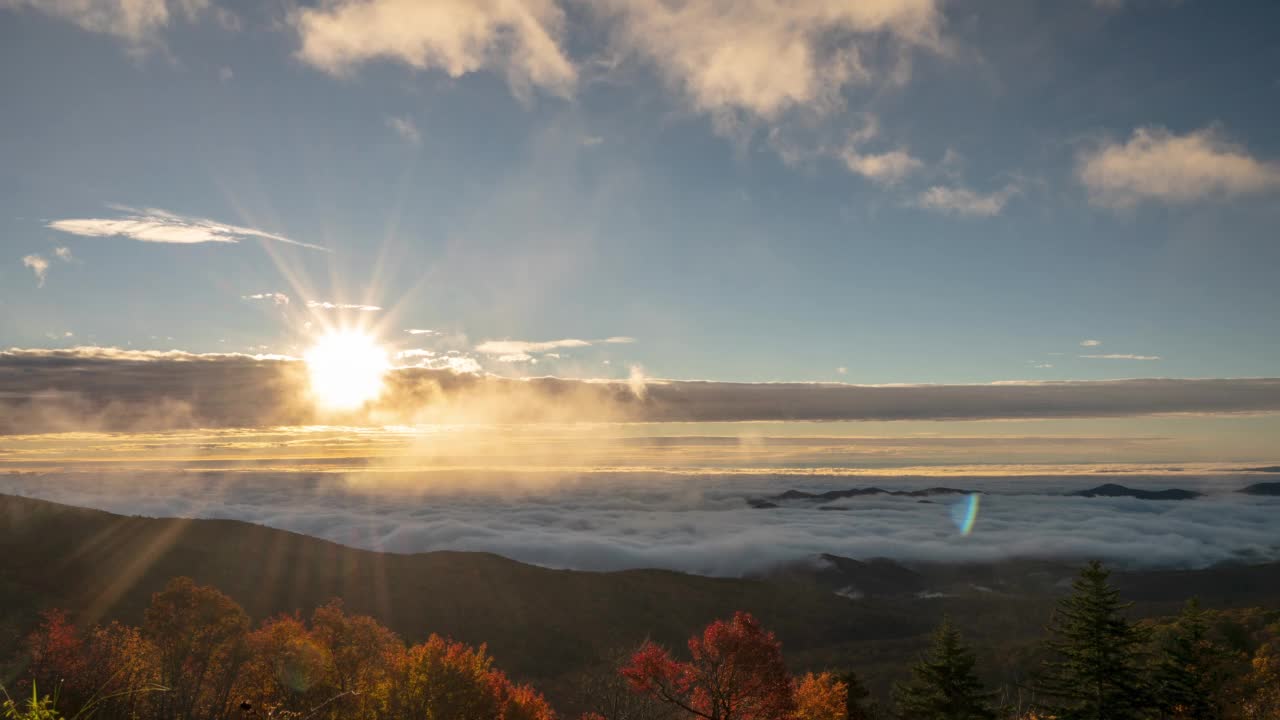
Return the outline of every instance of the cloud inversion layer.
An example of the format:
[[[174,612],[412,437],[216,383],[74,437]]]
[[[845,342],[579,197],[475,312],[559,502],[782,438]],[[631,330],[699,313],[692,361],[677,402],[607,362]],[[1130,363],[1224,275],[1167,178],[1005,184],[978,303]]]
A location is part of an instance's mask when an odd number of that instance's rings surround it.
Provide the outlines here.
[[[744,499],[796,487],[792,478],[595,473],[529,479],[503,474],[440,472],[407,476],[250,472],[184,474],[95,472],[91,480],[71,474],[0,475],[0,491],[132,514],[240,519],[372,549],[408,552],[451,549],[493,552],[533,564],[591,570],[657,567],[716,575],[737,575],[827,552],[857,558],[883,557],[922,561],[989,561],[1015,557],[1066,559],[1097,558],[1132,566],[1197,567],[1230,560],[1262,561],[1280,556],[1280,538],[1273,521],[1280,499],[1247,497],[1232,491],[1247,481],[1237,477],[1152,477],[1124,482],[1147,487],[1193,486],[1208,493],[1197,501],[1176,502],[1115,498],[1064,497],[1061,492],[1097,484],[1097,477],[1020,478],[1016,482],[967,478],[965,486],[988,492],[970,536],[958,533],[946,499],[924,504],[913,498],[871,496],[849,501],[837,512],[805,508],[752,509]],[[915,490],[937,480],[868,478],[856,483]],[[851,487],[847,479],[813,478],[803,488],[815,491]]]
[[[1144,379],[1066,382],[1012,382],[983,385],[927,385],[865,386],[823,383],[739,383],[704,381],[600,381],[554,378],[513,379],[470,372],[452,372],[449,365],[399,368],[388,374],[382,396],[358,413],[341,419],[353,423],[485,422],[837,420],[931,420],[1102,417],[1171,413],[1280,412],[1280,379]],[[176,352],[137,352],[103,348],[80,348],[68,350],[11,350],[0,354],[0,434],[87,429],[112,430],[167,429],[181,427],[255,427],[311,423],[321,419],[310,403],[306,367],[301,361],[273,356],[204,355]]]

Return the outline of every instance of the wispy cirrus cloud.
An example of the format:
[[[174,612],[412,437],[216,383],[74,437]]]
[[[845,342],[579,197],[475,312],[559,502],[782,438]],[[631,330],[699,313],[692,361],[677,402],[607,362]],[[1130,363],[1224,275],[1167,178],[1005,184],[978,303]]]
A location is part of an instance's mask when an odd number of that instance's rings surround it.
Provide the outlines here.
[[[90,237],[123,237],[143,242],[173,244],[227,243],[234,244],[246,239],[254,239],[274,241],[315,250],[328,251],[326,248],[253,228],[228,224],[205,218],[185,216],[154,208],[140,209],[111,204],[112,208],[125,213],[121,218],[88,218],[55,220],[47,223],[47,227],[69,234]]]
[[[915,200],[915,205],[924,209],[969,217],[992,217],[1000,214],[1010,199],[1019,194],[1020,190],[1016,184],[1009,184],[999,190],[988,193],[981,193],[962,186],[949,187],[943,186],[933,186],[921,193]]]
[[[1151,361],[1157,361],[1162,359],[1161,356],[1120,353],[1111,353],[1107,354],[1083,354],[1078,357],[1089,359],[1122,360]]]
[[[270,301],[277,305],[289,305],[291,300],[287,294],[279,292],[266,292],[242,296],[242,299],[251,300]]]
[[[482,354],[495,357],[500,362],[529,362],[534,360],[534,355],[538,353],[560,357],[550,351],[566,348],[578,348],[589,347],[596,344],[627,344],[636,342],[635,338],[624,336],[614,336],[598,340],[587,340],[572,338],[544,341],[492,340],[480,343],[475,349]]]
[[[389,116],[386,120],[387,125],[409,144],[415,146],[420,146],[422,142],[422,138],[419,130],[411,118],[404,116]]]
[[[578,72],[560,44],[565,15],[555,0],[436,0],[428,3],[417,0],[337,0],[314,7],[298,9],[289,19],[302,43],[296,55],[304,62],[332,74],[347,74],[359,65],[376,60],[394,60],[419,70],[438,69],[453,77],[488,69],[504,72],[514,92],[521,96],[534,87],[562,96],[572,95]]]
[[[1179,135],[1159,126],[1138,127],[1127,142],[1105,144],[1081,154],[1077,172],[1078,178],[1088,191],[1091,203],[1115,209],[1130,208],[1143,201],[1155,201],[1170,204],[1186,203],[1211,198],[1231,198],[1280,189],[1280,164],[1257,159],[1240,146],[1231,142],[1216,128],[1210,127]]]
[[[383,310],[380,306],[363,304],[349,303],[337,303],[326,301],[309,300],[306,303],[307,308],[329,310],[351,310],[365,312],[371,312]]]

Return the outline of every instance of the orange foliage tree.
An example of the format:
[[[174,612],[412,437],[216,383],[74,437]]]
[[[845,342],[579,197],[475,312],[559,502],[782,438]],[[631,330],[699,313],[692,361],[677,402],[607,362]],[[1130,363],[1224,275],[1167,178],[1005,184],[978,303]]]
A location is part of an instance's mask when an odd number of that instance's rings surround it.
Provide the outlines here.
[[[691,659],[685,662],[674,660],[666,650],[647,641],[620,671],[637,691],[649,694],[690,716],[714,720],[778,720],[790,717],[796,708],[793,686],[782,659],[780,644],[772,633],[764,630],[750,614],[738,611],[731,620],[717,620],[687,642]]]
[[[846,720],[847,714],[848,686],[829,671],[818,674],[808,673],[796,682],[795,693],[796,709],[795,720]]]

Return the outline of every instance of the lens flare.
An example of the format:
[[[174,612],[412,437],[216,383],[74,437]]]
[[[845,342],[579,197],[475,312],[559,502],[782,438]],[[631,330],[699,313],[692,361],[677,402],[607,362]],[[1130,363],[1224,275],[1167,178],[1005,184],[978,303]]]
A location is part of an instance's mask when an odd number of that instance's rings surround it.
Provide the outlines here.
[[[378,397],[382,389],[384,376],[390,366],[387,353],[368,335],[357,332],[331,332],[321,338],[305,355],[310,377],[311,392],[317,403],[323,407],[336,410],[352,410]]]
[[[979,511],[981,493],[970,493],[966,498],[951,508],[952,518],[962,535],[967,536],[972,533]]]

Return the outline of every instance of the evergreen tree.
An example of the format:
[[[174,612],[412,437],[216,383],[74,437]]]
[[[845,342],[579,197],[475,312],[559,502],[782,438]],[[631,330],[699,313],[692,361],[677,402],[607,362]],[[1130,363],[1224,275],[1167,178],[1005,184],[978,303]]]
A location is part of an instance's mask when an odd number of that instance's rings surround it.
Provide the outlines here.
[[[1052,701],[1045,710],[1060,720],[1135,720],[1148,716],[1152,703],[1149,687],[1142,670],[1142,650],[1149,637],[1147,632],[1124,618],[1122,612],[1130,605],[1121,601],[1118,592],[1108,582],[1109,572],[1097,561],[1092,561],[1073,583],[1073,593],[1060,602],[1050,627],[1051,637],[1047,644],[1055,659],[1047,662],[1037,686],[1038,692]]]
[[[1195,598],[1187,603],[1182,613],[1166,636],[1162,638],[1159,657],[1154,674],[1155,700],[1163,716],[1183,720],[1218,720],[1221,716],[1219,701],[1228,674],[1225,668],[1226,652],[1211,640],[1206,615]]]
[[[994,720],[996,715],[990,704],[995,694],[986,691],[974,672],[976,660],[973,653],[961,643],[960,634],[945,617],[934,637],[933,648],[911,670],[913,677],[911,682],[894,688],[894,697],[897,707],[897,715],[905,720]]]
[[[875,716],[875,710],[870,700],[870,692],[862,682],[860,677],[852,668],[838,673],[837,678],[847,686],[845,707],[847,720],[872,720]]]

